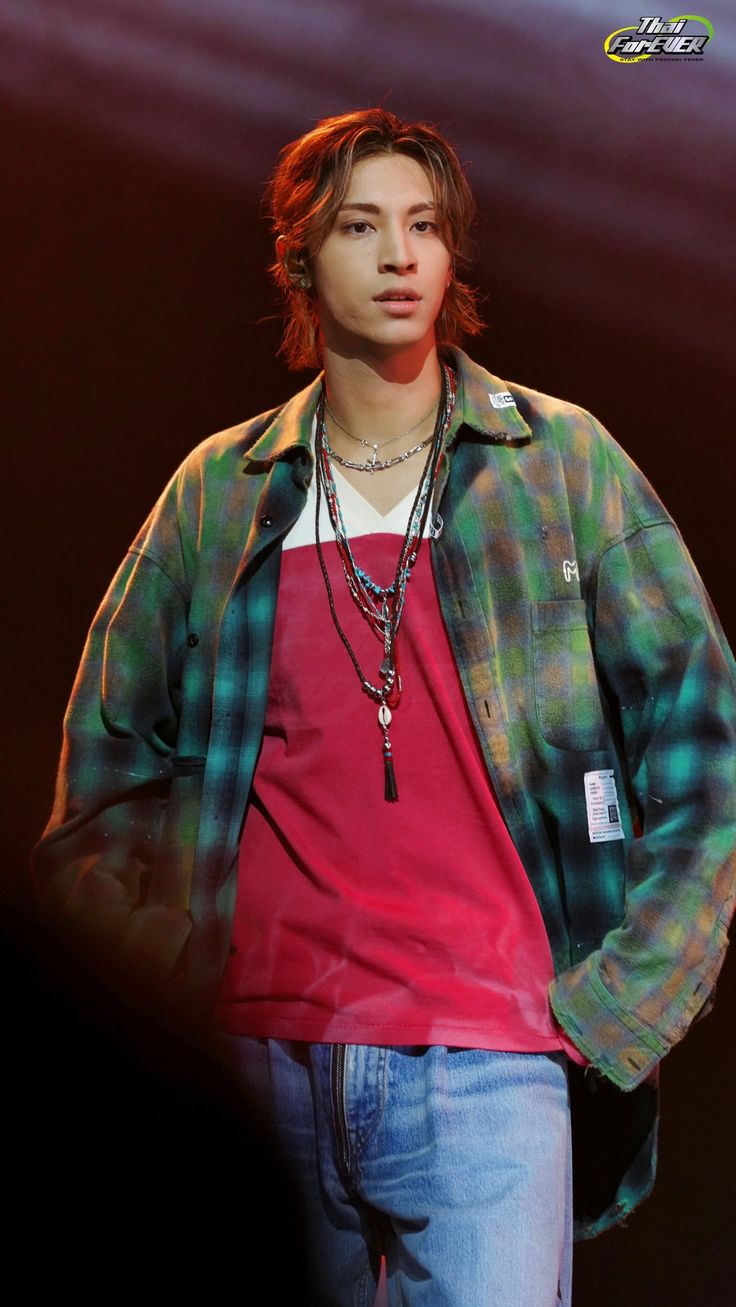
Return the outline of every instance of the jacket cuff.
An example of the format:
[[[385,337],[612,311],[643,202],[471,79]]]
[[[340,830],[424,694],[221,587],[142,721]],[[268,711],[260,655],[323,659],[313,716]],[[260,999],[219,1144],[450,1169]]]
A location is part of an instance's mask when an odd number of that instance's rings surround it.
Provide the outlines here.
[[[593,955],[578,966],[562,973],[553,981],[549,992],[550,1002],[555,1016],[578,1048],[589,1060],[592,1066],[621,1089],[627,1091],[634,1089],[648,1077],[669,1048],[653,1032],[642,1025],[632,1013],[623,1008],[602,982]]]

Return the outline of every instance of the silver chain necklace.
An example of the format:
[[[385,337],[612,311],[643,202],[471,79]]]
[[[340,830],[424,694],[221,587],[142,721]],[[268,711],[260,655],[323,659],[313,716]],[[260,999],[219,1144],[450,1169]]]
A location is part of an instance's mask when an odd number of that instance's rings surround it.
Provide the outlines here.
[[[434,433],[419,444],[397,456],[386,460],[378,460],[377,455],[378,446],[374,445],[372,459],[366,463],[361,463],[346,459],[339,454],[330,445],[330,456],[336,460],[341,466],[358,471],[368,471],[372,474],[376,471],[381,471],[397,465],[407,460],[428,446],[434,438]]]
[[[341,466],[358,471],[367,471],[373,474],[376,470],[381,471],[397,465],[424,449],[431,443],[432,435],[419,444],[399,455],[389,459],[379,459],[378,452],[410,434],[420,426],[436,411],[437,405],[436,400],[425,415],[403,432],[380,444],[356,436],[341,424],[334,414],[325,397],[324,406],[334,424],[351,439],[373,453],[367,462],[359,462],[346,459],[331,448],[331,455]]]

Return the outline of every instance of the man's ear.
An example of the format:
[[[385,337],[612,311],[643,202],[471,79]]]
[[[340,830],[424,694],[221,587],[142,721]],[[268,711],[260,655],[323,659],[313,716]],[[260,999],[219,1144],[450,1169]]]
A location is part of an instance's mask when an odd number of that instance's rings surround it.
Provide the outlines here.
[[[292,285],[296,288],[305,290],[311,287],[311,280],[303,258],[298,252],[288,245],[286,237],[281,233],[276,239],[276,246],[277,254],[283,266]]]

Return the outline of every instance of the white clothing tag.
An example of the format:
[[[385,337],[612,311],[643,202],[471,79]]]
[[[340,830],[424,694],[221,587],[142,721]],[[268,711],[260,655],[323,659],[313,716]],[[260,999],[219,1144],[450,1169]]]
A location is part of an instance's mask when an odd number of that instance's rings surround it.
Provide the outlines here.
[[[489,396],[492,406],[497,409],[502,409],[512,406],[516,407],[516,402],[509,391],[494,393],[489,391]]]
[[[588,826],[590,842],[595,843],[625,838],[621,823],[619,805],[613,769],[597,771],[585,772],[584,779]]]

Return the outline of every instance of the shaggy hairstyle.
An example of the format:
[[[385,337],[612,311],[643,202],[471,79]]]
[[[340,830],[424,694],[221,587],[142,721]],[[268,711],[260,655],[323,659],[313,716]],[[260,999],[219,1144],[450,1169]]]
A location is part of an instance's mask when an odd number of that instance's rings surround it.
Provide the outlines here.
[[[470,188],[454,149],[431,123],[406,123],[392,113],[376,107],[323,119],[315,128],[283,148],[264,195],[264,209],[277,236],[275,261],[269,269],[285,299],[285,328],[280,351],[292,369],[320,367],[322,362],[315,299],[310,286],[310,261],[323,245],[347,191],[354,164],[381,154],[401,154],[416,160],[428,173],[432,183],[441,237],[452,257],[453,269],[471,262],[470,228],[477,213]],[[464,334],[477,334],[484,326],[477,310],[474,291],[453,276],[436,323],[438,346],[458,345]],[[307,287],[299,286],[306,277]]]

